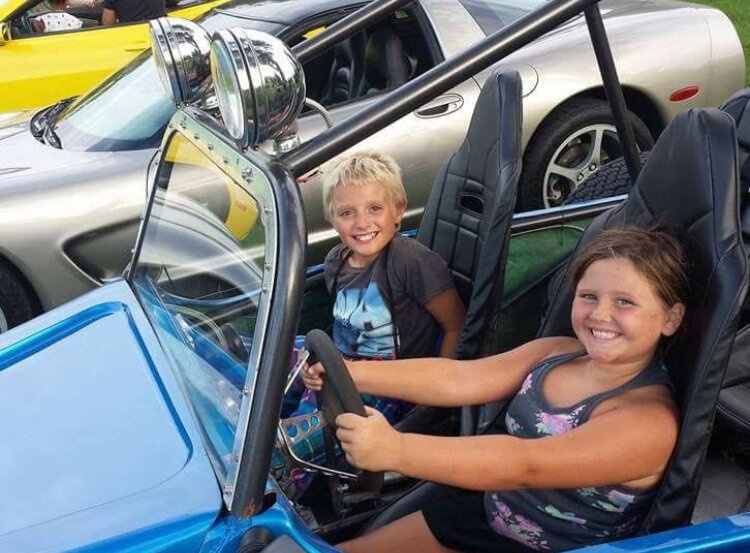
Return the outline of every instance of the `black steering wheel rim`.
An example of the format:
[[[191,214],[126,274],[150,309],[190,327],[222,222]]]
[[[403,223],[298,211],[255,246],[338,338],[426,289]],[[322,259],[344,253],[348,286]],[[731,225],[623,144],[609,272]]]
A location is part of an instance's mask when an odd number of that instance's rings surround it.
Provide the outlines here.
[[[313,364],[317,359],[323,366],[326,372],[322,376],[324,383],[321,391],[317,394],[321,412],[335,436],[336,429],[335,420],[338,415],[347,412],[367,417],[364,405],[348,370],[331,338],[323,330],[313,329],[306,336],[306,348],[310,355],[308,363]],[[384,477],[382,472],[361,471],[359,477],[360,486],[367,491],[377,491],[382,487]]]

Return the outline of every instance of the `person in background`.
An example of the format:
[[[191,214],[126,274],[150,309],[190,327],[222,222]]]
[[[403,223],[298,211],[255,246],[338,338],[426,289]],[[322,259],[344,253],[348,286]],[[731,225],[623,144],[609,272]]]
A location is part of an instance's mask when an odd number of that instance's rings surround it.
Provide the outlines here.
[[[33,30],[38,33],[62,31],[79,29],[83,26],[83,22],[78,18],[70,14],[65,11],[68,4],[68,0],[52,0],[49,5],[51,11],[35,16],[32,22]]]
[[[112,25],[116,23],[124,23],[142,21],[161,17],[166,14],[166,4],[165,0],[104,0],[104,8],[102,18],[102,25]]]

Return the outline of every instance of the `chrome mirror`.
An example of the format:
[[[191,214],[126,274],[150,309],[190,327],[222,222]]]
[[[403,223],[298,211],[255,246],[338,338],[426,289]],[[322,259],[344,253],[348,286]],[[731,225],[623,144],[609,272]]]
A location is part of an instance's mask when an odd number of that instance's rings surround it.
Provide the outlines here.
[[[158,73],[164,87],[176,106],[202,103],[202,107],[209,108],[215,100],[211,83],[211,73],[209,55],[211,44],[210,37],[204,29],[192,21],[171,17],[162,17],[149,21],[151,47]]]
[[[280,40],[263,32],[239,28],[231,28],[214,32],[210,55],[212,79],[222,118],[229,133],[243,148],[255,146],[266,140],[279,137],[295,121],[303,106],[305,99],[305,81],[302,67],[290,49]]]

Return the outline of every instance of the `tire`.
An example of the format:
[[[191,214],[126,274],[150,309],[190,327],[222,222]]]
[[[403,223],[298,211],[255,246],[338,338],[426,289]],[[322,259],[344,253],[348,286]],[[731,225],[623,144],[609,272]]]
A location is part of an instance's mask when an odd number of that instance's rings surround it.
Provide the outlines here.
[[[563,200],[562,205],[566,205],[626,194],[630,192],[631,185],[628,170],[624,158],[619,158],[602,167],[578,186]],[[640,153],[641,162],[644,166],[650,155],[650,151]]]
[[[573,99],[555,109],[539,127],[527,146],[523,160],[523,171],[519,186],[518,210],[523,211],[560,205],[571,192],[602,166],[622,155],[609,105],[606,101],[589,98]],[[649,130],[640,118],[633,113],[629,112],[637,144],[642,151],[650,149],[654,142]]]
[[[0,260],[0,332],[4,332],[24,322],[29,320],[35,316],[34,302],[21,279],[14,269],[6,261]]]

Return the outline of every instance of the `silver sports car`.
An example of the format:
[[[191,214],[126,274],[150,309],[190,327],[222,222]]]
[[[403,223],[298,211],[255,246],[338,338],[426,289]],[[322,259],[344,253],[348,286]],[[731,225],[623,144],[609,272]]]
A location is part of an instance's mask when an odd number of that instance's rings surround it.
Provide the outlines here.
[[[6,329],[120,274],[131,250],[147,189],[147,172],[173,108],[162,88],[149,52],[141,56],[85,96],[32,113],[19,114],[0,123],[0,330]],[[716,9],[670,0],[608,0],[601,7],[639,146],[645,150],[677,112],[692,107],[717,105],[744,83],[744,60],[737,34],[727,18]],[[520,72],[524,88],[524,168],[519,195],[520,211],[556,205],[593,172],[621,153],[583,18],[576,18],[501,62],[502,66]],[[305,64],[308,96],[327,107],[334,123],[377,99],[380,94],[426,72],[436,64],[538,7],[544,0],[418,0]],[[484,71],[358,145],[390,152],[401,164],[409,196],[407,228],[416,226],[435,174],[463,138],[480,86],[488,73]],[[212,11],[199,22],[209,33],[232,25],[263,30],[297,45],[363,5],[353,0],[237,0]],[[309,233],[308,263],[319,261],[335,240],[335,234],[323,220],[319,182],[313,178],[304,187]],[[312,111],[300,118],[299,136],[304,140],[324,130],[326,122]],[[227,198],[228,219],[237,207]]]

